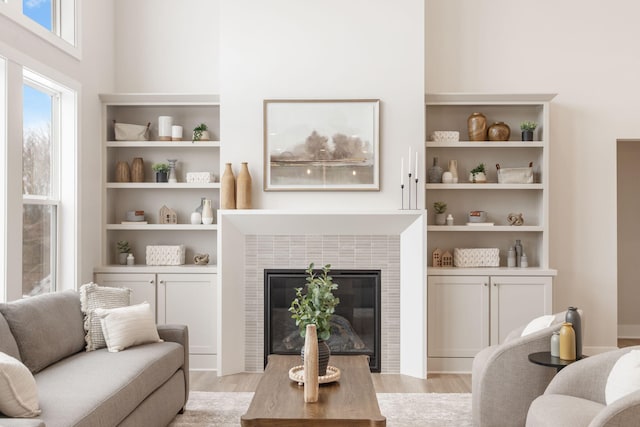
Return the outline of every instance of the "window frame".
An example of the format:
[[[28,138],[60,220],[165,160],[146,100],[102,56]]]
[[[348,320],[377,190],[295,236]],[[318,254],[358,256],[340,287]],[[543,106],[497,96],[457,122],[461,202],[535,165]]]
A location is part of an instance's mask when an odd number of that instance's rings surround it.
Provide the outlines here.
[[[59,213],[61,204],[60,196],[61,192],[61,129],[62,125],[61,118],[61,93],[59,89],[54,88],[55,84],[49,81],[25,68],[23,72],[23,84],[41,92],[51,97],[50,154],[50,185],[49,195],[22,194],[22,200],[23,214],[25,205],[51,206],[51,220],[50,251],[49,255],[51,282],[52,280],[50,293],[58,290],[60,263],[60,232],[61,226]],[[25,106],[23,98],[23,112]],[[24,234],[24,223],[22,226]],[[24,279],[24,270],[22,274]]]

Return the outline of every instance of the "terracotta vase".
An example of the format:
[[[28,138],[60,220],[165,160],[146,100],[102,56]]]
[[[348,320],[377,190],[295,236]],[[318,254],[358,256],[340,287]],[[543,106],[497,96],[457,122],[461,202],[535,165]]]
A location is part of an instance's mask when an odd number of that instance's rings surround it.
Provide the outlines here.
[[[118,182],[130,182],[130,169],[128,163],[123,161],[118,161],[116,165],[115,176],[115,181]]]
[[[251,176],[249,172],[247,162],[241,162],[241,168],[236,181],[236,209],[252,209],[252,198],[251,193],[252,181]]]
[[[485,141],[487,138],[487,127],[486,118],[483,114],[478,112],[474,112],[467,119],[469,138],[470,141]]]
[[[236,209],[236,201],[235,192],[236,188],[235,181],[235,177],[232,170],[231,163],[226,163],[224,172],[221,181],[221,209]]]
[[[144,182],[144,162],[141,157],[137,157],[133,159],[131,167],[131,178],[132,182]]]
[[[508,141],[510,136],[510,127],[503,122],[496,122],[488,128],[488,133],[487,133],[489,141]]]
[[[576,360],[576,347],[575,332],[571,324],[572,323],[564,322],[560,329],[560,344],[559,342],[560,359],[570,361]]]

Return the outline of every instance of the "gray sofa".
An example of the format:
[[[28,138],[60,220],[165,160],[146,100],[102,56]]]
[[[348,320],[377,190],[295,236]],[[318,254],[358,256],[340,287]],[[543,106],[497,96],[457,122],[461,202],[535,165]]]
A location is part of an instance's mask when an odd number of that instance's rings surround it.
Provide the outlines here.
[[[188,397],[188,332],[185,325],[158,325],[159,335],[165,342],[140,345],[115,353],[109,353],[106,348],[85,353],[83,320],[78,293],[71,291],[65,291],[20,300],[0,305],[0,350],[22,361],[33,373],[36,381],[42,413],[38,418],[0,418],[0,427],[57,427],[166,426],[183,409]]]

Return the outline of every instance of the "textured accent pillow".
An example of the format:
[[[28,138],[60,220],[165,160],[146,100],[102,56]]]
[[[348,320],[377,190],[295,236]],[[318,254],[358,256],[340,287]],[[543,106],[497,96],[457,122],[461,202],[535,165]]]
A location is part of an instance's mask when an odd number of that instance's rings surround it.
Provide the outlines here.
[[[100,318],[95,315],[95,309],[108,309],[129,306],[131,299],[131,289],[127,288],[111,287],[104,287],[92,282],[81,286],[80,291],[81,310],[85,314],[84,323],[86,351],[91,351],[106,347],[106,343],[103,334]]]
[[[38,395],[35,379],[27,367],[15,358],[5,353],[0,352],[0,412],[9,417],[33,417],[38,415],[42,412],[39,408]]]
[[[640,390],[640,350],[632,350],[619,358],[613,367],[608,377],[605,389],[605,400],[607,405],[633,392]]]
[[[555,318],[555,315],[545,315],[534,319],[527,324],[527,325],[520,336],[525,336],[532,333],[539,331],[550,326]]]
[[[154,316],[149,304],[145,302],[140,304],[131,306],[111,309],[96,309],[95,313],[100,319],[104,336],[107,346],[109,352],[117,352],[125,349],[129,347],[146,343],[161,342],[154,319]]]

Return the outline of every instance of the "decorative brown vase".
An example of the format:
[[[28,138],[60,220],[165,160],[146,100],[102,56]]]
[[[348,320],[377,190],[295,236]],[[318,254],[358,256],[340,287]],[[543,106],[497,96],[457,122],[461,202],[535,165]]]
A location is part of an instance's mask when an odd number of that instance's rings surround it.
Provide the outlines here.
[[[318,346],[317,333],[315,324],[306,325],[305,344],[304,342],[303,353],[307,355],[306,360],[303,356],[303,364],[304,368],[303,372],[304,382],[304,401],[307,403],[313,403],[318,401],[319,387],[319,377]]]
[[[128,163],[124,161],[118,161],[116,165],[115,174],[115,181],[118,182],[130,182],[130,169]]]
[[[236,201],[235,192],[236,188],[235,181],[235,177],[232,170],[231,163],[226,163],[224,172],[221,181],[221,209],[236,209]]]
[[[242,162],[240,171],[236,181],[236,209],[252,209],[252,199],[251,192],[252,180],[248,168],[248,162]]]
[[[132,182],[144,182],[144,162],[141,157],[137,157],[133,159],[131,167],[131,178]]]
[[[318,368],[318,372],[320,376],[325,376],[327,370],[331,354],[331,350],[326,341],[317,339],[317,350]],[[305,357],[305,347],[302,347],[301,352],[301,356],[304,363]],[[305,338],[306,341],[306,335]]]
[[[469,141],[485,141],[487,138],[487,127],[486,118],[483,114],[478,112],[474,112],[469,116],[467,120],[469,136]]]
[[[510,129],[508,125],[503,122],[496,122],[488,128],[488,137],[489,141],[508,141],[510,136]]]

